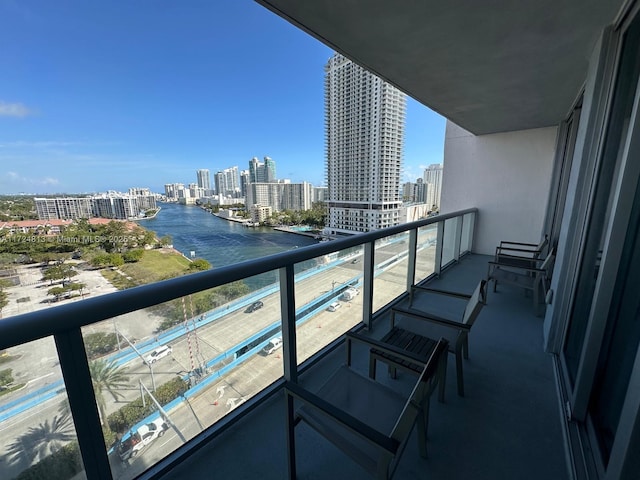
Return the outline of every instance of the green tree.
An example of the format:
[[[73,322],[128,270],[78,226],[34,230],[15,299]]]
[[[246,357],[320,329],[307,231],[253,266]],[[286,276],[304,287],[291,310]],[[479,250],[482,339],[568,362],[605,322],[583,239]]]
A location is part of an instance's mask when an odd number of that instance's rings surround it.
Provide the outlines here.
[[[126,368],[118,366],[114,360],[110,361],[99,359],[89,363],[93,387],[100,416],[101,423],[105,426],[106,414],[106,403],[104,395],[107,391],[111,395],[114,401],[116,401],[124,396],[117,389],[128,386],[129,378],[126,374]]]
[[[112,266],[117,267],[124,265],[125,262],[122,255],[119,253],[112,253],[109,255],[110,263]]]
[[[69,279],[74,276],[78,274],[71,266],[63,263],[56,265],[46,268],[43,273],[43,280],[49,280],[51,285],[56,281],[65,280]]]
[[[67,288],[58,286],[59,287],[54,287],[50,288],[47,292],[47,295],[54,296],[54,301],[59,301],[61,296],[68,291]]]
[[[211,268],[211,265],[207,260],[199,258],[192,261],[189,266],[189,270],[196,271],[203,271],[207,270]]]
[[[160,242],[161,246],[166,247],[172,244],[172,238],[170,235],[166,235],[160,238]]]
[[[79,292],[81,296],[83,295],[83,291],[86,286],[85,284],[77,282],[75,282],[68,285],[68,289],[71,291],[79,291]]]
[[[97,267],[104,267],[110,264],[110,260],[111,258],[109,254],[99,254],[94,257],[90,262],[92,266]]]
[[[145,245],[152,245],[156,243],[156,238],[155,233],[149,230],[145,230],[142,236],[140,244]]]
[[[113,332],[105,333],[107,332],[96,332],[85,335],[83,339],[86,347],[87,355],[90,359],[109,353],[115,350],[118,341],[115,333]]]

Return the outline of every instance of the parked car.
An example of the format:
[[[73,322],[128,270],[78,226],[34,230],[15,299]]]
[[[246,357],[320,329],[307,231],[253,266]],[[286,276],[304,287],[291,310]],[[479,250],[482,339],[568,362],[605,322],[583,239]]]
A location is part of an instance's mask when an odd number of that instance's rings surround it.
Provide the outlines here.
[[[356,288],[348,288],[348,289],[344,291],[341,297],[342,300],[346,301],[350,301],[354,298],[359,294],[359,290]]]
[[[359,263],[360,259],[358,258],[354,258],[351,262],[351,264],[355,264]]]
[[[330,312],[334,312],[340,308],[341,306],[342,305],[338,302],[332,302],[327,309]]]
[[[272,339],[263,349],[263,352],[267,355],[271,354],[278,349],[282,347],[282,339],[280,337]]]
[[[251,304],[248,307],[245,311],[245,313],[251,313],[263,307],[264,305],[262,301],[256,301]]]
[[[150,352],[150,354],[145,358],[145,362],[149,364],[153,364],[160,359],[172,353],[172,347],[168,345],[163,345],[159,347]]]
[[[139,427],[133,434],[118,444],[117,451],[122,461],[127,461],[129,458],[136,457],[143,448],[157,438],[163,436],[169,425],[160,418],[152,422]]]

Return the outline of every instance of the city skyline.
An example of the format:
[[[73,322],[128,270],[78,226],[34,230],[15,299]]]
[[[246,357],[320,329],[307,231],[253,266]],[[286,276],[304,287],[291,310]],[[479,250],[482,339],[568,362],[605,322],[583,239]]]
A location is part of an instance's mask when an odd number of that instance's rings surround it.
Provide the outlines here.
[[[159,7],[139,5],[87,5],[73,1],[60,6],[37,0],[27,5],[9,1],[0,5],[0,13],[6,21],[0,35],[3,74],[0,80],[0,162],[6,166],[0,177],[0,194],[57,194],[125,190],[130,183],[143,184],[158,192],[169,182],[191,183],[195,169],[221,170],[233,165],[245,165],[249,158],[269,156],[277,160],[279,176],[297,182],[306,181],[318,186],[324,184],[323,91],[323,66],[333,51],[250,1],[218,2],[214,5]],[[404,180],[418,177],[426,165],[442,162],[445,120],[413,100],[408,101]],[[218,25],[216,18],[226,18]]]

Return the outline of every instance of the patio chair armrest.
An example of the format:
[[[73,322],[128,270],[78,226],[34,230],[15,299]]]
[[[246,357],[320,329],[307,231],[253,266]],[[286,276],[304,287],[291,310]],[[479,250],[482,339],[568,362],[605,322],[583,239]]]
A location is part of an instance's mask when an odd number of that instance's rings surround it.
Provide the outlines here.
[[[368,338],[361,335],[349,332],[345,334],[348,347],[348,356],[347,365],[350,366],[350,349],[349,342],[352,340],[358,341],[387,354],[392,355],[410,363],[424,364],[425,360],[419,356],[414,354],[411,352],[386,343],[381,342],[377,340]]]
[[[348,429],[364,439],[393,455],[397,453],[399,446],[398,441],[383,434],[346,412],[337,408],[333,405],[295,383],[286,380],[284,386],[285,394],[293,396],[307,405]]]
[[[510,269],[515,269],[520,270],[524,272],[539,273],[546,273],[546,270],[544,269],[529,267],[517,266],[505,264],[498,262],[493,261],[489,261],[488,264],[493,266],[496,267],[504,267]]]
[[[510,245],[514,245],[522,247],[538,247],[539,245],[540,244],[535,244],[522,242],[506,241],[501,241],[499,247],[497,248],[505,247],[503,246]]]
[[[447,327],[463,331],[469,331],[472,326],[447,319],[431,314],[426,314],[417,310],[411,310],[399,308],[392,308],[391,322],[393,328],[395,314],[398,313],[413,318],[426,321]]]
[[[414,285],[410,288],[420,290],[431,293],[444,295],[467,300],[472,297],[470,295],[458,292],[455,292],[426,287],[421,286],[417,285]]]
[[[511,247],[498,246],[496,249],[496,255],[505,255],[501,252],[518,252],[530,255],[542,253],[540,249],[526,249]],[[511,253],[507,253],[505,254],[510,255],[522,257],[524,255],[514,255]]]

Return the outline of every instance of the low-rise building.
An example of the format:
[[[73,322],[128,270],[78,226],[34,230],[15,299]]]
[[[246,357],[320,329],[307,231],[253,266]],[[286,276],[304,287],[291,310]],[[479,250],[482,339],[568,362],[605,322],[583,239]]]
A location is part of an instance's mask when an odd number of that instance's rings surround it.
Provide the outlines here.
[[[257,223],[262,223],[272,215],[273,211],[271,206],[267,206],[258,204],[253,204],[250,209],[251,218],[252,222]]]

